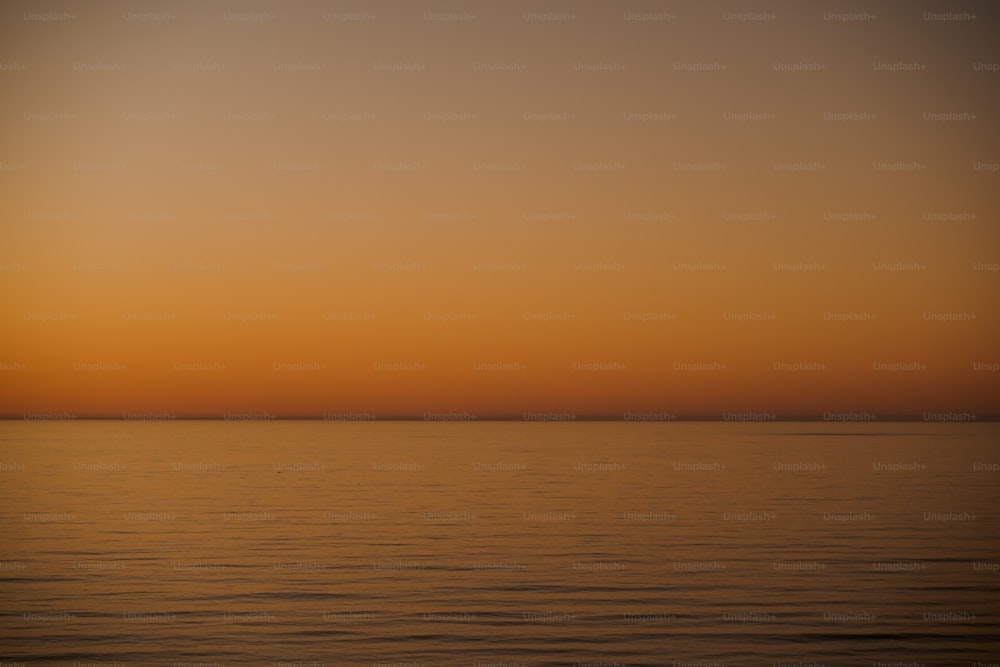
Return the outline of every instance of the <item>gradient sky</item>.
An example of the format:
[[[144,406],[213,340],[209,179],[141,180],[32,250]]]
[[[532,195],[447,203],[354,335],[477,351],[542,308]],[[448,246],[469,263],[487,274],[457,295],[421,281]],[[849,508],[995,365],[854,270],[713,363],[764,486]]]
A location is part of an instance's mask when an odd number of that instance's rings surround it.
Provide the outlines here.
[[[620,418],[626,413],[711,417],[750,412],[798,418],[847,413],[932,419],[951,413],[1000,416],[1000,243],[1000,71],[997,11],[991,2],[302,2],[179,2],[3,3],[0,22],[0,417],[36,414],[206,416],[253,412],[276,416],[473,414],[481,418],[537,411]]]

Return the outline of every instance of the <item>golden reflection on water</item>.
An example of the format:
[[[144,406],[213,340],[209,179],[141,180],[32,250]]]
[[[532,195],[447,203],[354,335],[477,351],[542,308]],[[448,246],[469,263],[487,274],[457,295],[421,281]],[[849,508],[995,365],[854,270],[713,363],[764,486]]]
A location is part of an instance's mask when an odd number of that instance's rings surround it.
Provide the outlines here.
[[[5,613],[0,618],[0,651],[6,660],[71,664],[76,659],[166,665],[193,660],[238,664],[315,661],[331,664],[369,664],[380,661],[432,664],[568,664],[598,661],[643,665],[690,661],[761,664],[790,659],[814,659],[827,665],[910,659],[947,662],[950,648],[970,660],[995,656],[997,634],[992,611],[997,590],[996,431],[993,425],[857,424],[414,423],[196,422],[4,423],[0,496],[0,580]]]

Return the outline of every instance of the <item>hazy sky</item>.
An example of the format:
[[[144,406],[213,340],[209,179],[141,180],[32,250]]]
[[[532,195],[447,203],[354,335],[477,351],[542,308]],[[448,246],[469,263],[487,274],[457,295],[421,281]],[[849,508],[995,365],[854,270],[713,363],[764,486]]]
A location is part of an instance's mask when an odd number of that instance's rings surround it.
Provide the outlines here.
[[[522,415],[532,412],[621,417],[626,413],[719,417],[729,412],[799,416],[999,414],[1000,128],[1000,46],[993,2],[302,2],[5,2],[0,17],[0,417],[40,413],[122,416],[327,415]]]

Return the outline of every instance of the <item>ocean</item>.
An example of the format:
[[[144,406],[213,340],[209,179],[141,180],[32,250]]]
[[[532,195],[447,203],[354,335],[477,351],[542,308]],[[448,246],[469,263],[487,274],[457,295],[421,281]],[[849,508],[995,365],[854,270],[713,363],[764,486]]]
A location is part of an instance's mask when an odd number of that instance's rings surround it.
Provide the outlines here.
[[[1000,663],[1000,525],[998,521],[1000,424],[876,423],[545,422],[103,421],[0,421],[0,664],[108,665],[465,665],[482,667],[538,665],[968,665]]]

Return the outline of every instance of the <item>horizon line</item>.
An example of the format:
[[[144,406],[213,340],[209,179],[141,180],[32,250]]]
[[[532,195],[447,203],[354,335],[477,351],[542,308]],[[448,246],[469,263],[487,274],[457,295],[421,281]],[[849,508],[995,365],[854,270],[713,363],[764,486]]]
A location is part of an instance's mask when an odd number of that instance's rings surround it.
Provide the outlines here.
[[[911,423],[988,423],[1000,421],[1000,416],[974,414],[966,412],[935,412],[940,418],[928,419],[923,416],[903,415],[875,415],[871,413],[829,413],[839,415],[857,415],[859,418],[830,418],[812,415],[793,415],[779,416],[772,413],[756,412],[733,412],[733,418],[718,416],[680,415],[660,416],[654,411],[632,413],[634,417],[602,415],[578,415],[561,411],[531,412],[534,417],[503,415],[482,416],[469,413],[453,413],[449,416],[432,417],[405,415],[378,416],[370,413],[330,413],[337,416],[293,415],[275,415],[250,411],[227,416],[183,415],[153,412],[139,412],[120,415],[78,415],[66,412],[59,413],[50,411],[14,416],[0,415],[0,421],[111,421],[154,422],[184,421],[257,422],[286,421],[348,422],[360,423],[382,421],[424,422],[429,423],[452,422],[631,422],[654,423],[692,422],[749,423],[800,422],[845,424],[852,423],[906,422]],[[443,416],[450,413],[429,413]]]

